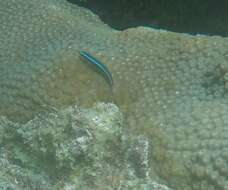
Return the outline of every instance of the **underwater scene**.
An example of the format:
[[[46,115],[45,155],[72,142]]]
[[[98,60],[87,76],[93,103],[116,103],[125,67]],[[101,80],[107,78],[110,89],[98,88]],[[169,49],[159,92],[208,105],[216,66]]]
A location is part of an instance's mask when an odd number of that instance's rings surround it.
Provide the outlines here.
[[[0,0],[0,190],[228,190],[228,13],[228,1],[199,0],[177,0],[171,1],[157,0]]]

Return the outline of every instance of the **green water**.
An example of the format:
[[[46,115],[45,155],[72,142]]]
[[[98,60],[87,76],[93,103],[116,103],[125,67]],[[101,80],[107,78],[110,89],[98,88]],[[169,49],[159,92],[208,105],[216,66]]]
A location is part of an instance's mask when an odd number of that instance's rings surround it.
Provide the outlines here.
[[[228,137],[227,129],[228,121],[228,101],[227,84],[228,58],[227,54],[228,40],[220,36],[193,35],[145,27],[137,27],[119,31],[102,22],[98,16],[87,9],[63,0],[10,0],[6,1],[0,0],[0,156],[0,189],[26,189],[30,190],[57,189],[65,190],[74,189],[121,190],[136,189],[217,190],[226,190],[228,186],[228,167],[227,163]],[[80,55],[81,50],[87,52],[104,65],[103,69],[89,63]],[[109,71],[113,79],[113,85],[110,85],[110,80]]]

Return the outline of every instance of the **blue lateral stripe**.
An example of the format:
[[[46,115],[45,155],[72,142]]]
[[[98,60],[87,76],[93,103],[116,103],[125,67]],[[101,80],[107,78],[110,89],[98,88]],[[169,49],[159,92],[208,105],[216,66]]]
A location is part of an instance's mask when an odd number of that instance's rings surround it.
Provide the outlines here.
[[[104,73],[104,77],[108,79],[109,84],[112,88],[113,84],[113,79],[111,73],[107,67],[107,66],[102,63],[97,59],[91,55],[87,52],[83,51],[81,51],[79,52],[81,56],[87,60],[92,64],[98,67],[99,70],[102,71],[103,75]]]

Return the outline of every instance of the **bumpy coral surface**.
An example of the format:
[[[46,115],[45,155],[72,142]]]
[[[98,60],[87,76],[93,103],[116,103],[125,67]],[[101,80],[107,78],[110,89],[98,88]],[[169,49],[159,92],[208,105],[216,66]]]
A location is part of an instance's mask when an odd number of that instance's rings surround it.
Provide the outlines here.
[[[228,190],[228,139],[228,103],[227,82],[228,42],[226,38],[216,37],[193,36],[140,27],[121,32],[112,29],[99,21],[98,17],[83,9],[72,5],[63,0],[10,0],[6,1],[0,0],[0,21],[1,25],[0,40],[0,114],[6,116],[12,120],[24,122],[32,118],[38,113],[50,110],[52,106],[59,108],[75,103],[87,106],[96,101],[113,101],[120,107],[124,114],[127,127],[131,132],[136,130],[140,133],[148,133],[151,138],[149,143],[151,166],[159,177],[172,187],[179,189],[202,190]],[[99,73],[94,72],[79,56],[78,51],[86,50],[98,58],[108,66],[113,74],[114,88],[112,92]]]

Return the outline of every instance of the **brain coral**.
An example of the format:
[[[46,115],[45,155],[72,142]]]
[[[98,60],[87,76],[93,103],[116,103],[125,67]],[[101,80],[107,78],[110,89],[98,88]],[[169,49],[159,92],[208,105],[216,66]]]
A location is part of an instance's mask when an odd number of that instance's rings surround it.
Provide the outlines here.
[[[97,100],[108,101],[112,100],[119,105],[125,116],[127,126],[132,129],[140,128],[147,125],[152,129],[158,129],[156,133],[165,143],[152,143],[152,156],[156,163],[155,169],[160,177],[164,179],[171,187],[194,190],[228,190],[228,95],[227,91],[228,39],[219,37],[193,36],[142,27],[120,31],[113,30],[101,22],[98,17],[86,10],[70,4],[63,0],[8,0],[0,2],[0,43],[0,114],[16,121],[26,121],[38,113],[49,109],[53,106],[62,107],[76,102],[82,105],[89,105]],[[86,66],[80,58],[78,52],[80,50],[86,50],[107,64],[113,74],[114,84],[113,94],[110,96],[110,90],[101,76]],[[168,160],[172,162],[173,168],[181,168],[181,171],[172,169]],[[160,171],[169,171],[168,176]],[[159,153],[161,157],[153,157]],[[175,176],[180,176],[174,180]]]

